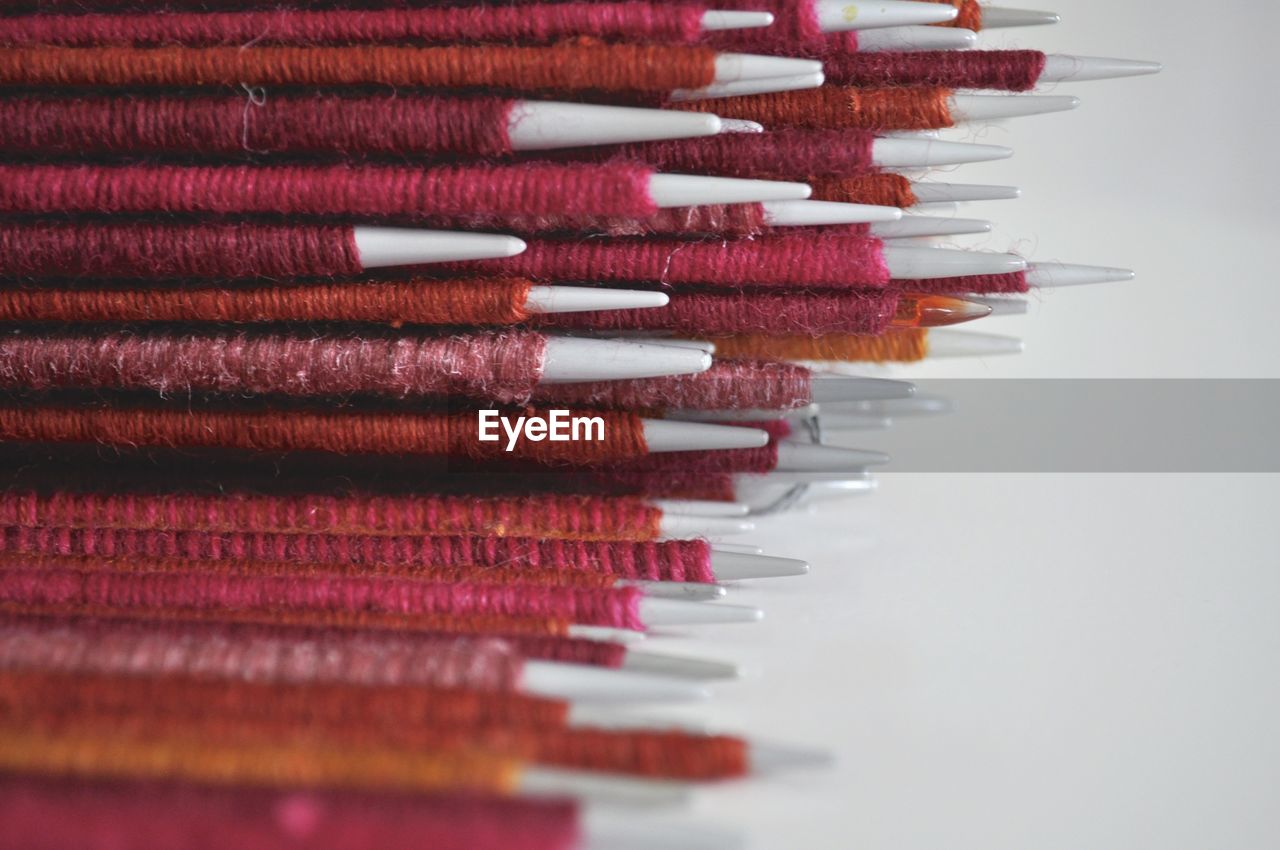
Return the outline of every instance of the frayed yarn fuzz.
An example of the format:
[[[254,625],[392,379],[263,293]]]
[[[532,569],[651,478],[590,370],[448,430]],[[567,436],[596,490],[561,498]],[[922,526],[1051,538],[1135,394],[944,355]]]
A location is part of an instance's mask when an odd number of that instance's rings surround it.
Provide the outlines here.
[[[864,362],[916,362],[924,359],[927,354],[927,332],[922,329],[902,329],[875,336],[836,334],[818,336],[751,334],[716,338],[717,352],[726,357],[756,357],[782,360]]]
[[[650,167],[620,161],[600,164],[528,164],[413,168],[354,165],[312,166],[49,165],[0,165],[0,212],[34,214],[77,212],[96,213],[193,213],[227,215],[269,214],[394,218],[467,216],[476,215],[645,217],[658,211],[649,193]]]
[[[734,293],[674,292],[665,307],[640,310],[601,311],[541,316],[534,320],[540,327],[604,330],[670,330],[694,335],[752,333],[793,334],[816,334],[839,333],[877,334],[886,330],[893,320],[899,299],[898,291],[856,290],[830,291],[814,290],[784,294],[756,291]]]
[[[647,451],[642,424],[638,416],[622,412],[591,413],[603,420],[603,439],[562,442],[532,441],[521,435],[509,453],[501,441],[483,442],[478,439],[476,413],[429,414],[286,411],[234,411],[137,408],[45,407],[25,405],[0,407],[0,441],[87,443],[128,448],[149,447],[205,447],[270,452],[314,451],[347,454],[417,455],[478,460],[527,461],[553,465],[588,465],[644,456]]]
[[[280,9],[201,13],[172,11],[165,14],[43,15],[0,19],[0,44],[8,47],[54,45],[68,47],[133,46],[137,47],[279,45],[346,45],[366,43],[459,43],[552,44],[565,39],[587,37],[661,43],[694,43],[701,35],[701,7],[692,4],[602,3],[567,3],[559,4],[456,8],[308,9]]]
[[[135,155],[153,153],[243,154],[247,153],[452,155],[499,156],[512,152],[508,126],[515,101],[508,99],[431,97],[400,94],[395,95],[349,96],[321,93],[302,95],[273,93],[269,96],[129,97],[94,95],[72,99],[34,95],[0,99],[0,150],[11,153],[70,154],[107,153]]]
[[[455,280],[411,277],[405,280],[334,283],[282,284],[261,288],[252,287],[216,288],[185,286],[178,288],[17,288],[0,290],[0,321],[85,323],[112,322],[138,323],[174,322],[262,323],[267,322],[366,322],[398,327],[404,325],[510,325],[525,322],[532,316],[526,306],[533,281],[521,278],[471,278]]]
[[[888,270],[881,255],[881,241],[870,237],[833,234],[778,234],[751,240],[728,241],[626,240],[599,240],[577,241],[531,240],[524,252],[513,257],[451,266],[551,281],[645,281],[669,284],[696,284],[719,287],[756,286],[785,286],[882,287],[889,282]]]
[[[828,84],[863,87],[914,86],[1023,92],[1034,88],[1044,68],[1045,53],[1032,50],[989,50],[979,51],[864,52],[826,58],[823,69]]]
[[[818,88],[672,104],[671,108],[712,113],[724,117],[756,121],[771,129],[780,128],[894,130],[915,130],[947,128],[954,125],[948,105],[949,91],[945,89],[906,88],[863,89],[835,86],[825,86]]]
[[[95,277],[137,279],[210,278],[237,279],[330,276],[355,276],[362,271],[352,227],[331,226],[294,227],[290,226],[193,224],[177,225],[146,223],[112,224],[18,223],[11,221],[0,223],[0,275],[12,278],[45,279]]]
[[[221,47],[196,48],[52,47],[10,48],[0,52],[0,84],[31,86],[82,86],[105,87],[160,86],[171,88],[202,86],[329,86],[374,85],[444,89],[479,88],[559,92],[667,92],[682,88],[701,88],[714,82],[716,52],[706,48],[574,43],[549,47],[480,46],[423,47],[377,46],[353,47]]]
[[[811,402],[811,382],[808,370],[783,364],[760,361],[730,361],[717,359],[710,369],[699,374],[645,379],[545,385],[535,392],[540,403],[556,402],[623,409],[658,410],[673,409],[720,410],[762,408],[771,409],[791,409]]]

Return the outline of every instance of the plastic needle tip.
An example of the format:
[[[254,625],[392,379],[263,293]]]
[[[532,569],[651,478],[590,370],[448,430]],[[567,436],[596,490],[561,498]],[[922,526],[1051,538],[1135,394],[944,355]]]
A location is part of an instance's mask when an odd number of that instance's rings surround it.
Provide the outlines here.
[[[988,305],[949,296],[929,295],[903,297],[900,307],[900,313],[905,306],[910,313],[907,326],[927,328],[938,327],[958,324],[989,316],[993,309]]]
[[[1045,262],[1029,264],[1027,270],[1027,281],[1029,285],[1044,288],[1062,287],[1110,282],[1128,281],[1134,279],[1135,274],[1132,270],[1121,268]]]
[[[1078,97],[1065,95],[951,95],[950,108],[953,120],[957,122],[997,120],[1066,111],[1077,109],[1081,102]]]
[[[774,24],[774,15],[767,12],[732,10],[710,10],[703,13],[701,21],[701,28],[705,31],[712,31],[766,27]]]
[[[805,443],[782,441],[778,443],[778,458],[777,469],[781,471],[822,472],[861,472],[868,466],[885,464],[890,461],[890,456],[882,452]]]
[[[1121,78],[1159,73],[1164,68],[1160,62],[1066,55],[1050,55],[1046,57],[1045,65],[1038,79],[1040,83],[1069,81],[1073,82]]]
[[[834,760],[831,754],[826,751],[787,746],[761,744],[753,741],[750,747],[750,760],[752,772],[758,774],[791,769],[822,768],[831,766]]]
[[[1059,23],[1061,19],[1058,13],[1033,10],[988,6],[983,9],[981,23],[982,29],[993,29],[1032,26],[1051,25]]]
[[[741,669],[736,665],[731,663],[698,658],[693,658],[636,650],[628,650],[621,669],[677,678],[706,681],[735,679],[741,677]]]
[[[757,622],[763,618],[763,611],[754,607],[647,597],[639,601],[640,616],[647,627],[723,624]]]
[[[732,581],[753,579],[791,577],[805,575],[810,571],[807,561],[747,553],[722,551],[717,548],[711,552],[711,562],[717,581]]]
[[[899,399],[912,397],[916,388],[913,383],[899,380],[821,373],[813,375],[811,382],[811,400],[820,404],[832,402],[849,402],[863,400]]]

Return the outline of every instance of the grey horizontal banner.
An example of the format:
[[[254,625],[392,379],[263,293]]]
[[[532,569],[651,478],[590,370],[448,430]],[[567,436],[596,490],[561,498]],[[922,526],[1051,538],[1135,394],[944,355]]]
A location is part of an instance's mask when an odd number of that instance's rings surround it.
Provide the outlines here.
[[[1280,440],[1276,439],[1280,415],[1280,380],[941,380],[917,382],[919,393],[945,397],[955,405],[951,413],[923,416],[895,416],[887,429],[839,430],[835,411],[825,435],[827,443],[886,451],[893,456],[886,472],[1280,472]]]

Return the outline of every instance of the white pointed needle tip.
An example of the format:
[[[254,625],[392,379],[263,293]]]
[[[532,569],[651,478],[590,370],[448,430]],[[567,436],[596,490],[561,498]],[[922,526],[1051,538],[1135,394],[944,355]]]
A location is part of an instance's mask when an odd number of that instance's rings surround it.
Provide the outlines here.
[[[712,356],[700,350],[629,342],[625,341],[553,336],[546,339],[541,383],[567,383],[591,381],[631,379],[698,373],[706,370],[712,363]]]
[[[768,444],[769,432],[754,428],[665,420],[643,419],[642,423],[645,441],[650,453],[758,448]]]
[[[739,535],[754,531],[756,525],[753,521],[743,518],[714,517],[665,514],[660,520],[659,529],[659,536],[666,539],[689,539]]]
[[[992,230],[992,223],[986,220],[951,217],[914,216],[905,216],[899,221],[873,225],[870,230],[871,235],[883,239],[950,236],[957,235],[988,233]]]
[[[709,10],[704,12],[701,21],[701,29],[706,32],[715,31],[766,27],[774,24],[774,15],[768,12],[731,10]]]
[[[812,226],[831,226],[845,224],[886,222],[898,221],[902,216],[902,211],[894,207],[849,203],[803,200],[767,201],[762,204],[765,223],[770,226],[781,227]]]
[[[927,25],[952,21],[957,17],[959,10],[946,3],[911,2],[907,0],[870,0],[866,3],[853,0],[815,0],[814,9],[821,29],[825,32],[835,32],[917,25]]]
[[[896,244],[882,246],[882,255],[893,279],[928,279],[990,274],[1006,274],[1024,271],[1027,267],[1026,261],[1018,255],[921,247],[904,247]]]
[[[982,29],[993,29],[1030,26],[1052,25],[1060,22],[1060,17],[1057,13],[1041,11],[1011,8],[988,6],[983,9],[982,16]]]
[[[1128,281],[1134,279],[1135,273],[1130,269],[1096,266],[1045,262],[1028,264],[1027,279],[1029,285],[1044,288],[1062,287],[1112,282]]]
[[[724,597],[727,593],[727,589],[720,585],[707,583],[637,580],[619,580],[615,586],[622,587],[637,587],[650,597],[696,601],[713,601]]]
[[[726,624],[757,622],[763,618],[763,613],[760,609],[748,606],[731,605],[715,602],[709,603],[647,597],[641,600],[639,605],[640,617],[648,628],[675,626]]]
[[[636,650],[629,650],[624,658],[622,669],[670,677],[705,681],[737,679],[741,676],[740,666],[731,663],[697,658],[693,658]]]
[[[685,207],[718,204],[733,204],[785,200],[802,200],[810,197],[811,189],[806,183],[794,182],[676,174],[652,174],[649,180],[649,192],[651,198],[659,208]]]
[[[951,203],[1018,199],[1021,195],[1021,191],[1018,187],[982,184],[914,183],[911,188],[918,204]]]
[[[781,471],[824,472],[861,472],[868,466],[889,463],[890,457],[882,452],[838,447],[807,443],[796,443],[781,441],[779,445],[777,469]]]
[[[949,100],[951,116],[955,122],[990,121],[1073,110],[1079,106],[1081,101],[1078,97],[1065,95],[952,95]]]
[[[666,306],[669,302],[669,297],[666,293],[640,290],[620,290],[592,287],[558,286],[532,286],[526,299],[525,307],[530,313],[549,314],[628,309],[648,309]]]
[[[379,227],[353,227],[357,258],[364,269],[511,257],[525,251],[526,243],[513,236],[494,234]]]
[[[1000,160],[1011,157],[1014,152],[1012,148],[998,145],[966,143],[914,138],[884,137],[874,139],[872,146],[872,158],[874,163],[883,168],[902,168],[950,165]]]
[[[714,135],[721,131],[721,120],[713,114],[603,105],[534,101],[520,101],[513,108],[508,119],[508,135],[513,149],[523,151],[696,137]]]
[[[767,774],[782,770],[823,768],[830,767],[834,762],[832,754],[828,751],[761,743],[752,741],[750,745],[750,763],[752,772],[756,774]]]
[[[817,88],[823,85],[826,76],[820,71],[775,77],[749,79],[724,83],[717,83],[698,89],[678,89],[671,91],[670,100],[674,102],[692,101]]]
[[[915,387],[912,383],[898,380],[818,373],[813,376],[811,382],[811,397],[816,403],[863,401],[887,399],[902,399],[911,397],[915,391]]]
[[[1025,347],[1021,339],[1007,336],[945,329],[930,329],[928,336],[928,357],[976,357],[993,356],[1022,353]]]
[[[779,56],[735,53],[721,53],[716,56],[714,83],[727,83],[748,80],[791,76],[816,73],[823,69],[820,61]]]
[[[712,569],[718,581],[730,581],[801,576],[809,573],[809,564],[802,560],[761,555],[748,553],[723,551],[717,548],[712,551],[711,558]]]
[[[978,42],[978,34],[972,30],[949,27],[923,26],[911,26],[861,31],[858,35],[858,49],[862,52],[900,52],[961,50],[975,47]]]
[[[695,682],[647,673],[556,662],[528,660],[524,664],[520,682],[522,692],[540,697],[597,702],[678,702],[701,701],[710,697],[706,688]]]
[[[1073,82],[1121,78],[1159,73],[1163,68],[1161,63],[1156,62],[1096,57],[1086,57],[1070,55],[1048,55],[1043,69],[1038,79],[1040,83],[1069,81]]]

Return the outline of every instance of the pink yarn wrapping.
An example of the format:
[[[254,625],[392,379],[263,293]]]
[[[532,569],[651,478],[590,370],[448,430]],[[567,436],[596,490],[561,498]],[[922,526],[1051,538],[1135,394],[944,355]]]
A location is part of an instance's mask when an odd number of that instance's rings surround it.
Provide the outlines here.
[[[390,536],[347,534],[299,534],[260,532],[212,532],[50,527],[0,527],[0,552],[110,558],[153,558],[307,564],[354,568],[385,566],[408,567],[517,567],[588,572],[630,579],[703,582],[714,582],[710,545],[704,540],[654,541],[638,542],[414,535]]]
[[[0,223],[0,277],[35,278],[99,277],[149,279],[183,278],[222,279],[279,278],[315,276],[353,276],[362,272],[351,226],[289,226],[204,224],[178,225],[137,222],[118,224],[19,223],[8,221]]]
[[[0,45],[19,46],[50,44],[73,47],[113,45],[154,46],[205,46],[253,44],[313,45],[318,44],[498,42],[520,44],[548,44],[575,37],[655,42],[694,43],[701,35],[702,6],[687,4],[601,3],[568,3],[516,6],[488,5],[471,7],[307,10],[285,8],[255,11],[118,15],[32,16],[0,19]]]
[[[810,334],[845,333],[875,335],[885,332],[893,320],[899,298],[897,290],[844,290],[840,291],[810,291],[781,294],[757,291],[729,293],[673,292],[668,305],[654,309],[603,311],[537,316],[534,322],[540,327],[567,329],[621,330],[671,330],[697,334],[767,333],[774,334]]]
[[[69,387],[153,390],[164,394],[210,392],[304,396],[373,393],[402,397],[461,395],[504,402],[526,401],[541,377],[546,338],[536,333],[505,332],[451,336],[339,337],[234,334],[202,335],[106,333],[102,334],[9,335],[0,338],[0,387],[40,390]]]
[[[383,577],[311,576],[290,577],[202,573],[197,570],[181,574],[59,570],[34,570],[11,567],[0,571],[0,601],[19,605],[98,606],[128,609],[283,610],[363,612],[368,611],[406,615],[509,616],[557,619],[578,623],[636,630],[645,628],[638,609],[643,592],[634,586],[604,590],[524,585],[444,584]]]
[[[807,285],[857,288],[884,287],[889,283],[889,272],[881,254],[881,241],[870,237],[829,234],[785,234],[747,240],[695,242],[657,239],[637,241],[603,239],[586,241],[530,240],[524,253],[508,258],[472,263],[449,264],[455,268],[485,271],[491,274],[507,274],[554,281],[650,281],[672,284],[692,283],[718,287]]]
[[[802,181],[814,177],[847,177],[876,170],[872,159],[873,134],[868,131],[784,128],[760,133],[725,133],[713,136],[584,148],[553,154],[554,158],[599,162],[615,159],[643,162],[661,171],[720,175],[747,178],[794,180]]]
[[[894,280],[891,285],[899,291],[926,294],[953,295],[961,295],[969,293],[984,294],[1012,294],[1029,292],[1029,287],[1025,271],[1005,274],[993,274],[919,280]]]
[[[419,168],[339,165],[315,166],[41,165],[0,165],[0,212],[34,214],[73,212],[132,213],[290,214],[393,217],[489,215],[538,215],[644,217],[658,211],[648,191],[652,169],[632,163],[616,162],[604,164],[537,164]]]
[[[189,98],[169,96],[95,96],[72,99],[34,95],[0,99],[0,152],[51,154],[120,153],[134,155],[165,152],[222,154],[265,153],[373,153],[421,156],[460,154],[494,157],[512,152],[507,126],[516,100],[493,98],[460,98],[405,95],[280,94],[273,91],[269,96],[202,96]]]
[[[507,798],[466,796],[376,795],[349,790],[327,793],[113,781],[92,781],[17,776],[0,778],[0,850],[284,850],[397,850],[422,846],[437,850],[570,850],[578,845],[576,805],[570,802],[539,802]]]
[[[979,51],[863,52],[829,56],[825,58],[823,70],[829,84],[868,87],[907,86],[1015,91],[1027,91],[1035,86],[1043,70],[1046,58],[1043,52],[1031,50],[991,50]]]
[[[812,400],[810,370],[794,365],[761,361],[740,361],[718,360],[708,370],[698,374],[644,379],[544,385],[534,393],[538,401],[629,409],[677,409],[717,410],[762,408],[771,409],[790,409],[806,405]]]
[[[0,624],[0,668],[117,675],[176,675],[275,683],[339,682],[354,685],[417,685],[436,688],[490,691],[515,691],[522,671],[522,659],[509,644],[495,638],[423,639],[384,634],[328,635],[282,634],[277,636],[137,628],[87,629],[64,626]]]

